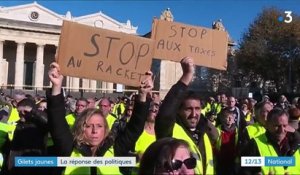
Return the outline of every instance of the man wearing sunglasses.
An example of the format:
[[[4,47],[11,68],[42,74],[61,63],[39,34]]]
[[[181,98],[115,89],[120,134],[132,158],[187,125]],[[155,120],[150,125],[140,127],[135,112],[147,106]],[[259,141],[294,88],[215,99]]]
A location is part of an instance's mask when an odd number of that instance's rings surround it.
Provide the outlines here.
[[[205,118],[201,117],[201,102],[195,93],[188,91],[188,87],[193,80],[194,72],[194,63],[192,58],[186,57],[181,60],[181,63],[183,74],[179,81],[174,85],[172,87],[164,99],[156,119],[155,128],[156,138],[158,139],[166,137],[172,137],[184,140],[188,142],[191,148],[193,156],[197,159],[197,165],[195,169],[195,174],[214,174],[213,157],[212,152],[212,148],[210,139],[214,142],[217,138],[218,134],[216,128],[209,122]]]

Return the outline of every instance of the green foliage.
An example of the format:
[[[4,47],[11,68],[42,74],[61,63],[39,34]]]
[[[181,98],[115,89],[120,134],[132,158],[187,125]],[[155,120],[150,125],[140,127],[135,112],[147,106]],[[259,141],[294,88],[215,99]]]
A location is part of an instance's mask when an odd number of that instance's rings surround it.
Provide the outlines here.
[[[263,84],[267,81],[275,82],[277,90],[282,91],[286,91],[287,85],[289,82],[289,63],[291,60],[292,68],[292,82],[294,86],[299,88],[299,82],[300,73],[299,69],[300,63],[300,17],[292,12],[293,21],[288,24],[278,20],[278,16],[285,16],[284,11],[274,8],[266,8],[258,15],[254,21],[249,27],[248,31],[244,33],[242,40],[239,44],[239,48],[236,53],[236,57],[239,71],[244,78],[243,80],[259,82]],[[247,84],[251,82],[243,82]],[[245,77],[246,74],[249,77]]]

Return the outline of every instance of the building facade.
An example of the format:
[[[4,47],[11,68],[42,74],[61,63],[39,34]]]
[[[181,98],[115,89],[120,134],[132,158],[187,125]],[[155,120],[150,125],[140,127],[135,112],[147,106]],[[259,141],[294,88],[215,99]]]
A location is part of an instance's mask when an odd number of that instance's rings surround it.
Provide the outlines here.
[[[5,88],[9,87],[16,89],[34,89],[41,90],[45,87],[50,86],[50,82],[47,73],[48,72],[50,63],[54,61],[55,56],[57,49],[63,20],[68,20],[88,25],[131,34],[137,34],[137,27],[132,26],[129,20],[125,23],[119,22],[106,15],[101,12],[78,17],[73,17],[69,11],[64,15],[58,14],[35,2],[33,3],[9,7],[0,7],[0,87]],[[67,76],[64,81],[63,85],[73,91],[77,91],[80,89],[84,89],[93,92],[97,89],[101,89],[105,92],[112,92],[116,86],[112,83],[71,77]]]

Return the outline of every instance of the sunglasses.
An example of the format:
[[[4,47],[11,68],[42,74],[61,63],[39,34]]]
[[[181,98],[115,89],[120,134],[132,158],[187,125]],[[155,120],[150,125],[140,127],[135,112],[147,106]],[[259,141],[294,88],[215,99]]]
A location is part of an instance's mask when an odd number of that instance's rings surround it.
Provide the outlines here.
[[[182,161],[181,160],[173,159],[171,163],[171,166],[173,171],[176,170],[180,169],[181,168],[183,164],[188,168],[186,169],[194,169],[196,166],[196,159],[193,157],[189,157],[191,158],[188,158]]]

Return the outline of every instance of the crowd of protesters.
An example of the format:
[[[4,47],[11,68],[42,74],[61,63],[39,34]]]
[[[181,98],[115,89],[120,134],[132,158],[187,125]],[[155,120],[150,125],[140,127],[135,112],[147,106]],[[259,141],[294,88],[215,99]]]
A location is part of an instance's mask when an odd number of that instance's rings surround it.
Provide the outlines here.
[[[183,73],[177,83],[172,86],[165,98],[161,100],[158,93],[152,93],[153,83],[151,72],[146,72],[145,77],[141,82],[138,93],[127,98],[122,96],[116,101],[106,98],[83,98],[75,99],[70,96],[64,96],[62,89],[63,75],[61,75],[59,65],[55,63],[50,64],[49,77],[53,87],[43,96],[34,97],[18,90],[13,98],[1,92],[0,107],[0,161],[1,175],[36,174],[92,174],[193,174],[216,175],[253,174],[300,174],[300,136],[299,132],[300,110],[300,98],[296,98],[290,103],[285,96],[281,95],[278,101],[271,101],[267,95],[263,96],[262,101],[257,101],[252,98],[242,98],[223,93],[204,99],[196,93],[189,90],[189,86],[193,80],[195,69],[193,58],[186,57],[182,59],[181,64]],[[135,156],[138,164],[134,167],[101,166],[97,167],[60,167],[38,168],[16,167],[14,157],[27,156],[33,157],[44,156],[82,157],[102,157]],[[270,167],[241,167],[241,156],[284,156],[295,157],[297,165],[288,167],[284,166]]]

